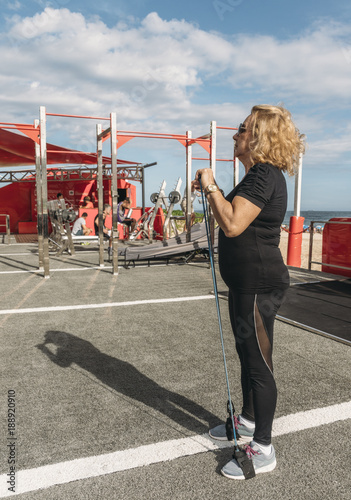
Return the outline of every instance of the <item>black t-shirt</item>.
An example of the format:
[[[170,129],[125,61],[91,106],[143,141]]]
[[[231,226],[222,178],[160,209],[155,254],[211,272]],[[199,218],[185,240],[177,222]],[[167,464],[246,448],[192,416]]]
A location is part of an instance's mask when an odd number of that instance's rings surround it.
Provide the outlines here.
[[[94,223],[95,235],[99,235],[99,222],[98,220],[99,216],[98,213],[94,219]]]
[[[232,202],[233,198],[238,195],[248,200],[260,208],[261,212],[242,234],[232,238],[226,237],[223,231],[219,230],[219,265],[222,278],[231,290],[242,293],[266,293],[278,289],[286,289],[289,285],[289,276],[288,271],[283,261],[279,247],[280,237],[280,227],[283,221],[287,206],[287,195],[286,182],[283,174],[280,169],[270,164],[258,164],[253,166],[248,172],[243,179],[225,199]]]
[[[94,219],[94,223],[95,235],[99,236],[99,214],[97,214]],[[103,214],[103,229],[106,229],[105,222],[106,216],[107,215]],[[103,237],[109,239],[110,237],[108,234],[104,233],[103,232]]]

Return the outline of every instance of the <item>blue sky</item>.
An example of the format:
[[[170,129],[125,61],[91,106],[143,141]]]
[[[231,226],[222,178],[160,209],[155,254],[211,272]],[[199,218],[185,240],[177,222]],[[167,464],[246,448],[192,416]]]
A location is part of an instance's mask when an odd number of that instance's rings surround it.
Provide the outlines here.
[[[249,113],[252,105],[259,103],[283,104],[292,112],[296,125],[307,137],[308,146],[303,165],[302,210],[350,210],[351,166],[351,5],[349,0],[327,1],[230,0],[176,1],[82,1],[70,0],[36,1],[1,0],[0,56],[1,60],[0,97],[3,121],[33,122],[42,104],[50,112],[105,116],[116,110],[119,129],[185,134],[188,129],[196,136],[208,133],[211,119],[221,126],[237,126]],[[173,141],[135,139],[120,148],[118,155],[122,158],[144,163],[157,161],[158,165],[147,170],[146,194],[157,191],[163,179],[167,181],[167,191],[172,191],[179,176],[185,181],[185,148]],[[89,121],[57,119],[48,119],[48,141],[88,151],[95,150],[95,124]],[[231,158],[233,147],[230,132],[219,132],[218,137],[217,157]],[[230,164],[220,162],[217,168],[217,181],[227,193],[233,182]],[[293,207],[294,180],[288,178],[289,210]],[[208,164],[193,161],[193,171]],[[202,151],[194,150],[194,156],[203,155]]]

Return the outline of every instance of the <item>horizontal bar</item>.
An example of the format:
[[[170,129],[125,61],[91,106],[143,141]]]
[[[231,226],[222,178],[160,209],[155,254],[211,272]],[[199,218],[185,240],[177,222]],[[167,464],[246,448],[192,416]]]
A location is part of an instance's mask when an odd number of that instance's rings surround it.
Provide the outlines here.
[[[311,260],[311,264],[317,264],[329,267],[338,268],[336,269],[350,270],[351,272],[351,267],[337,266],[339,265],[334,264],[330,264],[322,262],[312,261]]]
[[[311,332],[331,339],[351,346],[351,342],[340,337],[338,337],[334,335],[309,326],[304,324],[279,315],[276,315],[276,319],[277,319],[281,321],[292,325],[293,326],[298,327]]]
[[[46,113],[47,116],[56,116],[61,117],[78,118],[85,119],[104,120],[110,120],[110,118],[102,117],[87,116],[81,115],[74,115],[64,114],[50,113]]]
[[[157,133],[149,132],[131,131],[117,130],[117,136],[120,134],[124,134],[128,135],[135,134],[142,134],[147,136],[151,135],[150,136],[158,135],[156,136],[164,136],[169,137],[169,136],[178,138],[187,139],[187,137],[186,135],[176,134],[171,134]]]
[[[117,137],[126,135],[136,137],[134,138],[140,137],[163,138],[168,139],[185,140],[190,143],[205,142],[211,142],[211,140],[206,138],[201,137],[193,138],[189,138],[185,135],[175,134],[171,134],[155,133],[149,132],[129,131],[117,131]]]
[[[132,138],[148,138],[173,140],[183,141],[187,141],[187,140],[186,136],[182,136],[158,135],[153,135],[141,134],[129,133],[131,134],[126,134],[124,135],[128,135]],[[117,140],[119,136],[120,137],[124,137],[123,133],[122,135],[117,133]]]
[[[316,223],[333,224],[351,224],[351,222],[343,221],[345,222],[341,221],[311,221],[311,225]]]
[[[157,165],[157,162],[152,162],[154,163],[144,164],[146,165],[141,165],[140,169],[141,168],[147,168],[152,166]]]
[[[74,150],[70,150],[66,149],[67,150],[47,150],[47,153],[65,154],[69,154],[71,153],[75,154],[88,155],[96,155],[96,153],[94,152],[86,152]]]
[[[219,129],[232,130],[238,130],[238,128],[236,127],[226,127],[218,126],[215,128]]]

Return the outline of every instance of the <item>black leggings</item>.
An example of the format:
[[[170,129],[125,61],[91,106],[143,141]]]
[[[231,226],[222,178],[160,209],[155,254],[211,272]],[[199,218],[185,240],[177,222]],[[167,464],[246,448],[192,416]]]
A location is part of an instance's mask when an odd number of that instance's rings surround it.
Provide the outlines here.
[[[273,373],[272,353],[273,347],[273,330],[275,317],[280,306],[285,298],[286,290],[276,290],[272,292],[261,294],[245,294],[229,291],[229,310],[231,323],[236,343],[236,347],[241,363],[241,380],[243,399],[242,416],[255,423],[254,441],[264,445],[269,445],[271,441],[272,424],[277,400],[277,391]]]

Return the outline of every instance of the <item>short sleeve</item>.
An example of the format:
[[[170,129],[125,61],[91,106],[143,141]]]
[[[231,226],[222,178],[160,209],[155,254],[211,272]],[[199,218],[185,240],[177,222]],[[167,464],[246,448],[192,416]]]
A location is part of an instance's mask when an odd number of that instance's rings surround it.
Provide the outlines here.
[[[246,199],[262,209],[270,200],[275,189],[275,178],[273,170],[271,170],[277,167],[267,164],[255,164],[249,171],[238,186],[235,196],[240,196]]]

